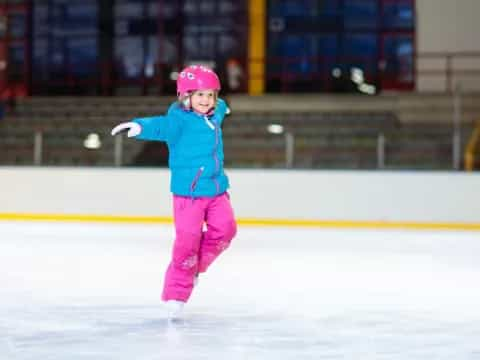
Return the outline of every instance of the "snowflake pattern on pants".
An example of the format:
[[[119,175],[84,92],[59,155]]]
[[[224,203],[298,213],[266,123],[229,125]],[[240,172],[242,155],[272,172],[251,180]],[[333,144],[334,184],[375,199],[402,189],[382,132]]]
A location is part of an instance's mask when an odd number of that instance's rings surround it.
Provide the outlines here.
[[[229,242],[225,241],[220,241],[217,245],[217,249],[222,252],[228,248],[229,244]]]
[[[197,257],[196,255],[192,255],[182,262],[182,268],[187,269],[193,268],[197,263]]]

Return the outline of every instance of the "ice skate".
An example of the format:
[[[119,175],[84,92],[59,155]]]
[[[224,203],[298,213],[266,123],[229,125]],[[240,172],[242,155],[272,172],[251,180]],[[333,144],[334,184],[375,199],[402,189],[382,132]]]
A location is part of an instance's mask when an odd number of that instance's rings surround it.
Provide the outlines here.
[[[169,300],[166,302],[167,316],[168,320],[174,322],[181,321],[183,317],[183,310],[185,302],[177,300]]]

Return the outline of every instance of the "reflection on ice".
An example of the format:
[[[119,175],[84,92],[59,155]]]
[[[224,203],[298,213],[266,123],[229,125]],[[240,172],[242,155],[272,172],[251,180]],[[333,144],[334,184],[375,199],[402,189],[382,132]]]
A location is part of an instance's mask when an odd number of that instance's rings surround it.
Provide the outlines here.
[[[480,274],[478,233],[453,233],[262,229],[241,229],[235,244],[204,278],[186,308],[184,322],[170,323],[159,299],[162,278],[171,247],[171,228],[158,226],[144,226],[0,223],[2,238],[0,245],[0,360],[57,360],[246,359],[479,359],[480,309],[480,291],[475,284]]]
[[[434,318],[428,315],[414,315],[407,312],[391,313],[378,312],[358,313],[352,312],[330,317],[317,315],[307,319],[295,319],[286,314],[248,314],[241,316],[230,314],[214,315],[201,311],[193,313],[181,323],[171,324],[154,307],[67,307],[39,308],[32,312],[12,311],[9,315],[1,314],[7,321],[2,330],[1,354],[10,354],[9,359],[112,359],[185,359],[189,358],[204,359],[251,359],[291,359],[340,358],[351,359],[356,357],[399,359],[405,358],[426,359],[444,359],[461,357],[474,359],[479,350],[476,340],[480,334],[478,323]]]

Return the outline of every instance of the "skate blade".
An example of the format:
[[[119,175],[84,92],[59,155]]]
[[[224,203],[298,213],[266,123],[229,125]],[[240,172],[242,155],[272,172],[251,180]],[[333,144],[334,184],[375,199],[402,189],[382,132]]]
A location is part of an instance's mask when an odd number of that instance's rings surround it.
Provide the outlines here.
[[[185,319],[181,317],[171,317],[167,318],[167,324],[170,325],[181,325],[185,323]]]

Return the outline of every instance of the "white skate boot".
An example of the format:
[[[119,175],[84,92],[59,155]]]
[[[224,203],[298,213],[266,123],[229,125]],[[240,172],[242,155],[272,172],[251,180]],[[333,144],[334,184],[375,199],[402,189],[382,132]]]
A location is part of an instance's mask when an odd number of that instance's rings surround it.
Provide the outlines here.
[[[185,302],[177,300],[168,300],[166,303],[167,313],[167,317],[169,321],[181,321],[183,317],[183,310],[185,303]]]

